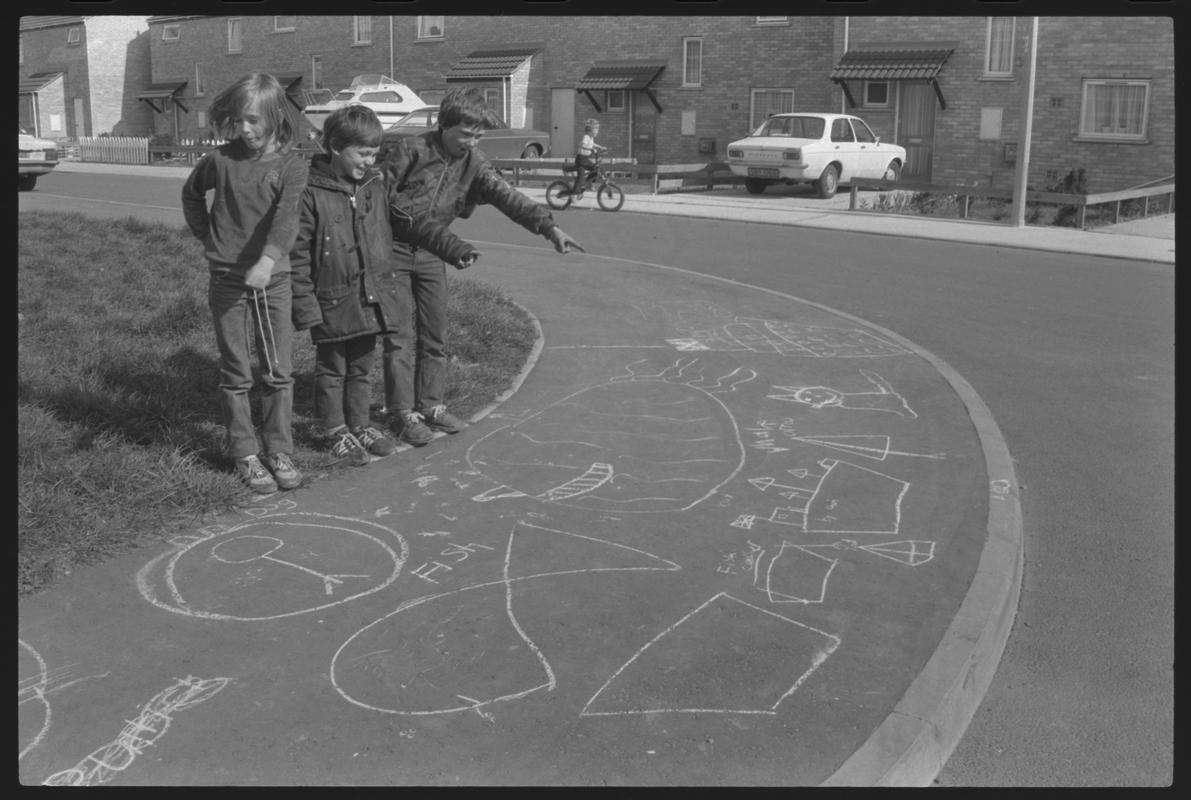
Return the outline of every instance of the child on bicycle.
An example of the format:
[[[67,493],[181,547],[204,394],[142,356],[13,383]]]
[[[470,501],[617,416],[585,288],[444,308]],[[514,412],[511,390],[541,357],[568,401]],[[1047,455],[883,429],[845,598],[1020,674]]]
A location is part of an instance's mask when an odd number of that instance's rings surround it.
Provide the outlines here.
[[[584,134],[580,142],[575,161],[576,171],[576,178],[572,194],[579,195],[587,188],[590,182],[596,177],[595,160],[592,156],[605,152],[607,148],[594,142],[601,126],[597,119],[585,119]]]

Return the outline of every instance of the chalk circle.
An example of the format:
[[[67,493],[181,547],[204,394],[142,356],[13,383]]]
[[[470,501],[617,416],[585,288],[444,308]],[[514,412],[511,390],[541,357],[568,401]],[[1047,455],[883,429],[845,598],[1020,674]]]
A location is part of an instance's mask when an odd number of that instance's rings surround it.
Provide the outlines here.
[[[21,745],[18,760],[22,758],[42,740],[50,725],[51,713],[49,704],[45,697],[48,680],[47,666],[41,655],[32,647],[22,640],[18,639],[18,654],[19,676],[18,691],[19,745]]]
[[[159,558],[142,569],[137,584],[145,599],[162,609],[189,616],[230,621],[264,621],[318,611],[380,591],[395,582],[408,556],[408,543],[392,528],[367,520],[308,512],[291,512],[253,518],[218,534],[188,543],[165,560],[161,581],[150,580]]]

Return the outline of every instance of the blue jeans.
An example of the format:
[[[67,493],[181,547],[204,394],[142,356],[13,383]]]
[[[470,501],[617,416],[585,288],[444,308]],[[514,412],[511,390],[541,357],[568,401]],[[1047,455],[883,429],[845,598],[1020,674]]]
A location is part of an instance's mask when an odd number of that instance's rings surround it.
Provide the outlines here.
[[[410,304],[402,312],[397,331],[382,336],[382,364],[384,375],[386,403],[391,412],[425,411],[444,402],[447,358],[445,354],[448,290],[445,263],[427,251],[421,250],[410,253],[395,248],[393,255],[394,270],[398,280],[398,293],[404,302]]]
[[[262,433],[267,454],[292,453],[292,410],[293,390],[292,363],[291,278],[288,272],[273,274],[259,305],[268,309],[264,319],[258,313],[253,290],[244,284],[242,273],[226,271],[212,272],[209,284],[209,301],[220,358],[220,402],[226,433],[225,444],[228,455],[237,458],[260,453],[260,449],[253,425],[249,394],[255,382],[252,367],[249,342],[255,340],[259,364],[259,379],[262,385]],[[270,359],[266,359],[266,341],[262,341],[262,328],[266,337]]]
[[[316,357],[314,406],[316,415],[325,434],[345,424],[352,430],[370,425],[371,387],[370,375],[375,357],[376,337],[373,333],[346,340],[316,344]]]

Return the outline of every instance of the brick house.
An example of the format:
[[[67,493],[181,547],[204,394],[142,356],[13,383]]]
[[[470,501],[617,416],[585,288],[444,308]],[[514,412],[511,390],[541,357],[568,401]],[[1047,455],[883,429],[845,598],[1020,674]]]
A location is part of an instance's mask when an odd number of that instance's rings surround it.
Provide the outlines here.
[[[120,136],[149,135],[152,114],[136,96],[147,83],[150,69],[147,16],[97,16],[21,16],[19,22],[19,124],[43,138],[62,140],[105,134]]]
[[[1012,185],[1031,17],[666,16],[277,16],[157,16],[149,18],[152,82],[171,111],[157,116],[157,130],[195,138],[206,129],[205,111],[215,90],[254,68],[280,76],[298,107],[312,89],[342,89],[358,74],[384,73],[411,87],[430,104],[456,84],[476,85],[510,124],[543,129],[551,135],[551,156],[571,156],[585,117],[601,119],[600,140],[614,156],[635,158],[639,163],[699,163],[723,158],[728,143],[747,134],[770,113],[792,110],[852,111],[865,118],[881,138],[908,147],[908,176],[943,183],[967,180],[1007,187]],[[1041,189],[1079,167],[1087,170],[1089,191],[1108,191],[1173,176],[1174,78],[1173,22],[1161,17],[1040,17],[1029,183]]]

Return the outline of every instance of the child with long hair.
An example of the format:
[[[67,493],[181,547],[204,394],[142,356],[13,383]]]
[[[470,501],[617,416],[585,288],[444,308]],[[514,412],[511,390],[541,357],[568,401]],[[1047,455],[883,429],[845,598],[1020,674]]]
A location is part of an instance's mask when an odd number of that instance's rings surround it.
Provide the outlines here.
[[[282,85],[268,73],[251,72],[216,95],[208,111],[213,131],[229,141],[201,158],[182,188],[183,212],[190,230],[203,244],[209,267],[209,300],[220,357],[220,397],[227,453],[235,462],[237,474],[255,493],[266,494],[299,486],[303,477],[292,462],[292,300],[289,255],[298,231],[298,209],[309,171],[305,160],[294,148],[298,122]],[[254,337],[260,370],[263,455],[254,429],[249,394],[254,385],[249,339]],[[210,209],[205,195],[213,193]]]

